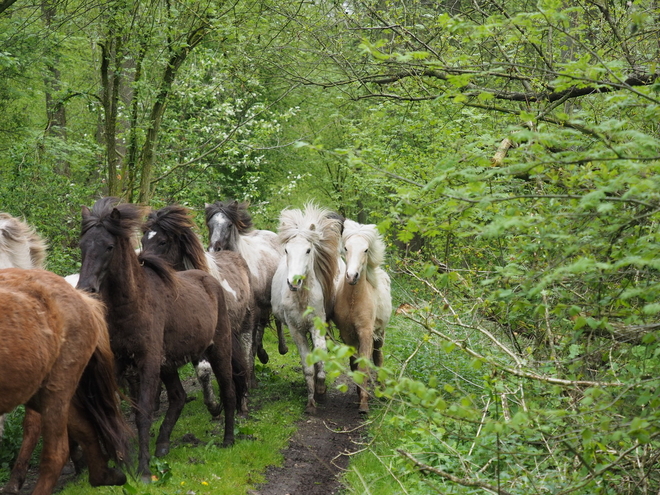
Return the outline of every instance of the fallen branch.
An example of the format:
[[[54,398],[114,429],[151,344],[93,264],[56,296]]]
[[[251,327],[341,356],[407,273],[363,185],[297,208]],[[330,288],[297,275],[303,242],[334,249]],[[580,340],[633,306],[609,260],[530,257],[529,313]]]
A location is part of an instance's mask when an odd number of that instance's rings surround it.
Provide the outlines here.
[[[511,493],[499,487],[493,486],[480,481],[469,479],[459,478],[442,470],[425,464],[419,461],[412,455],[398,448],[397,452],[410,460],[423,471],[430,472],[438,475],[455,483],[468,487],[477,487],[497,493],[499,495],[512,495]]]

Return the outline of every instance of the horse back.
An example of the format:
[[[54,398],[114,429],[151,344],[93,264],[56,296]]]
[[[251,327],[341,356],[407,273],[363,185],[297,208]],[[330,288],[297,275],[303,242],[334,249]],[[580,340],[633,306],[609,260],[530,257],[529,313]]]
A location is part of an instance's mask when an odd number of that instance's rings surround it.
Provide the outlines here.
[[[0,271],[0,340],[3,344],[0,351],[9,355],[0,357],[0,411],[4,412],[32,398],[33,405],[38,409],[40,394],[55,392],[62,395],[64,401],[73,394],[78,380],[94,351],[102,331],[107,330],[103,322],[100,328],[97,323],[103,320],[102,308],[89,306],[84,296],[66,282],[63,278],[44,270],[9,269]]]
[[[167,310],[164,332],[164,349],[166,361],[180,366],[185,363],[201,357],[204,352],[215,340],[219,311],[222,311],[226,319],[226,308],[223,290],[219,282],[208,273],[200,270],[188,270],[176,273],[176,283],[173,290],[164,295],[163,301]]]

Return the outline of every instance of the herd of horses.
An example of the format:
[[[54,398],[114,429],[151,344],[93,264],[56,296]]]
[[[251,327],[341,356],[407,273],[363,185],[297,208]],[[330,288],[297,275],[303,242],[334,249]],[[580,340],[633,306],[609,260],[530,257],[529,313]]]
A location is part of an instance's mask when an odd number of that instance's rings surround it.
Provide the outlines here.
[[[299,352],[308,394],[306,412],[313,414],[326,392],[324,362],[310,363],[307,358],[312,349],[327,349],[322,323],[334,323],[343,341],[358,351],[350,360],[351,369],[368,374],[367,361],[382,366],[385,330],[391,313],[390,278],[381,267],[386,246],[374,225],[362,225],[311,203],[302,208],[281,211],[278,233],[254,228],[245,202],[221,201],[205,206],[210,245],[205,251],[189,209],[174,204],[150,213],[146,208],[110,197],[99,199],[92,208],[82,207],[80,274],[64,278],[44,270],[46,245],[30,226],[8,214],[0,213],[0,415],[24,403],[23,443],[3,493],[18,493],[25,480],[30,457],[40,436],[44,438],[35,495],[50,495],[69,456],[80,446],[92,486],[125,484],[123,469],[129,469],[132,431],[120,407],[123,399],[131,405],[137,431],[137,471],[145,483],[151,481],[149,435],[162,385],[167,392],[168,406],[156,439],[155,456],[168,454],[171,434],[187,400],[177,369],[187,363],[194,364],[209,413],[215,417],[224,412],[224,446],[234,444],[235,411],[247,412],[249,388],[256,386],[255,357],[265,364],[270,359],[262,343],[264,329],[273,316],[281,355],[288,351],[281,326],[286,325]],[[357,384],[360,412],[368,412],[368,382]],[[217,382],[221,400],[213,396],[212,375]],[[4,416],[0,416],[0,438]]]

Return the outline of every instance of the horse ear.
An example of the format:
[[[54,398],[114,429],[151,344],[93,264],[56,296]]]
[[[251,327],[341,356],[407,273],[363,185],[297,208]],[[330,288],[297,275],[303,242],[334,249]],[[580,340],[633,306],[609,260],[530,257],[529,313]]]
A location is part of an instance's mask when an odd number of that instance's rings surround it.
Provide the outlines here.
[[[110,215],[110,218],[114,220],[118,220],[121,218],[121,214],[120,212],[117,208],[113,208],[113,209]]]
[[[81,209],[81,214],[84,219],[90,215],[90,211],[88,207],[84,205],[83,205]]]

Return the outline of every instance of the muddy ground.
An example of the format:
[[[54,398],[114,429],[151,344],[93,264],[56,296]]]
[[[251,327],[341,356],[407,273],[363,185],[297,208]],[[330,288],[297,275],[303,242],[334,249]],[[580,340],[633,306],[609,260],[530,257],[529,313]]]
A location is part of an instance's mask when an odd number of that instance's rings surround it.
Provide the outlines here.
[[[265,475],[267,482],[248,492],[251,495],[327,495],[339,493],[342,488],[339,478],[347,467],[351,454],[360,449],[360,440],[363,433],[363,418],[358,412],[355,385],[351,383],[347,393],[342,393],[329,386],[326,400],[320,404],[316,415],[304,417],[298,424],[298,429],[283,452],[284,462],[283,467],[269,467]],[[70,461],[65,467],[56,487],[56,493],[76,476]],[[38,472],[36,466],[32,466],[20,494],[30,494],[34,488]],[[184,381],[184,387],[188,393],[199,391],[199,386],[195,378]],[[167,406],[166,394],[162,393],[160,413],[164,412]],[[339,382],[349,383],[344,377],[340,377]]]
[[[343,488],[338,478],[347,467],[351,454],[360,449],[360,440],[363,433],[363,417],[358,413],[357,396],[354,383],[350,385],[348,393],[342,393],[329,386],[326,401],[319,405],[316,415],[303,418],[287,449],[283,451],[285,459],[283,467],[270,467],[266,473],[267,482],[249,493],[253,495],[326,495],[338,493]]]

